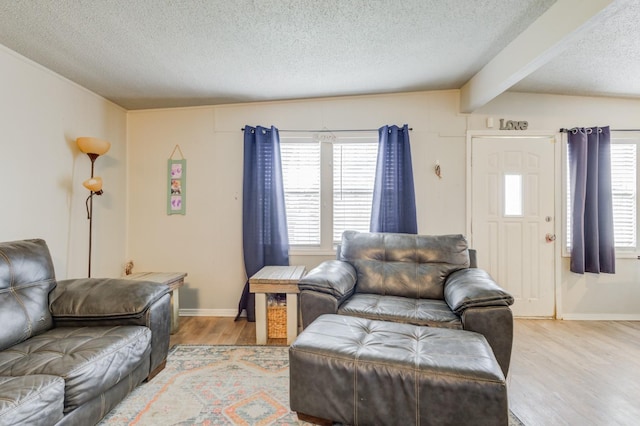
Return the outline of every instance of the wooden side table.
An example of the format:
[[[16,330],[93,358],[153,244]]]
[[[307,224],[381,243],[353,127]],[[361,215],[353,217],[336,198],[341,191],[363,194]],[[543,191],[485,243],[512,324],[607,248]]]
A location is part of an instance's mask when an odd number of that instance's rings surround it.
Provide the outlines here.
[[[256,341],[258,345],[265,345],[267,342],[267,302],[266,293],[286,293],[287,331],[287,344],[290,345],[295,339],[297,335],[298,321],[298,303],[297,296],[299,292],[298,286],[298,282],[305,272],[305,266],[265,266],[249,279],[250,288],[250,292],[255,293],[256,315]]]
[[[133,280],[149,281],[167,284],[171,290],[170,294],[171,314],[171,322],[170,333],[173,334],[179,329],[179,288],[184,285],[184,279],[187,275],[187,273],[155,272],[141,272],[128,275],[126,275],[122,278]]]

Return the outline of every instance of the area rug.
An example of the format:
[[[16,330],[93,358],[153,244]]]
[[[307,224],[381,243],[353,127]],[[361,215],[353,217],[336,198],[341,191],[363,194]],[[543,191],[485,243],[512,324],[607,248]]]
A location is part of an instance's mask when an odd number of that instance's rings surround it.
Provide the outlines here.
[[[170,351],[165,369],[151,381],[140,386],[104,418],[100,425],[252,425],[311,425],[297,419],[296,414],[289,409],[288,347],[276,346],[228,346],[178,345]],[[523,425],[511,412],[509,426],[519,426]]]

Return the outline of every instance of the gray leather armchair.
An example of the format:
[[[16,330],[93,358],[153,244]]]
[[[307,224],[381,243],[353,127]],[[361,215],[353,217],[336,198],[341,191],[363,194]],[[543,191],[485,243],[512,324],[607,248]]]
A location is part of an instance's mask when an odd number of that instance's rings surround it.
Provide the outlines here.
[[[0,360],[0,425],[94,425],[139,384],[154,375],[164,367],[169,346],[170,298],[168,286],[156,283],[114,279],[84,279],[56,281],[48,247],[42,239],[0,243]]]
[[[466,239],[461,235],[424,236],[418,235],[344,231],[337,259],[324,262],[309,272],[299,283],[302,320],[304,329],[320,315],[330,313],[418,325],[469,330],[483,334],[491,346],[505,376],[509,369],[513,336],[513,319],[510,307],[514,298],[504,290],[483,270],[470,267],[470,256]]]

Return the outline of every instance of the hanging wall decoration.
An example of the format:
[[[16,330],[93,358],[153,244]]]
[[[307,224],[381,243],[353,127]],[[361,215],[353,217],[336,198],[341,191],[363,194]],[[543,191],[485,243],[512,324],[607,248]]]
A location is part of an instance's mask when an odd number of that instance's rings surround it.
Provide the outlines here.
[[[176,145],[168,161],[168,185],[167,208],[167,215],[180,214],[184,215],[186,212],[186,161],[178,144]],[[177,150],[179,152],[181,159],[177,160],[173,158]]]

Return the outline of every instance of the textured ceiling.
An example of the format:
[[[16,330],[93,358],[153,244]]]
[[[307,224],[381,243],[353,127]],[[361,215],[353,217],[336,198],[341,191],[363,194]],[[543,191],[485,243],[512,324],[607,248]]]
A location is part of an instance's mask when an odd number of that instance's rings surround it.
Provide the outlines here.
[[[512,87],[511,90],[544,93],[556,93],[574,95],[589,95],[640,98],[640,0],[616,1],[615,3],[598,18],[599,22],[573,42],[556,58]]]
[[[322,0],[219,0],[0,0],[0,43],[128,109],[168,107],[420,90],[459,89],[515,38],[557,2],[553,0]],[[606,17],[607,22],[575,41],[576,45],[516,84],[513,90],[570,94],[640,96],[640,0],[615,0]]]

